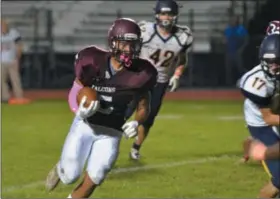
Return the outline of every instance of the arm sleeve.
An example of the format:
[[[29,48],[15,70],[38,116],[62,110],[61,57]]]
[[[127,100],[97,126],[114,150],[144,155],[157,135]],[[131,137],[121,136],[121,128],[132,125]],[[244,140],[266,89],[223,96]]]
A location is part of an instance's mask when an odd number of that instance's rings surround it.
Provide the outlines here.
[[[75,64],[74,62],[75,72],[76,78],[85,86],[92,86],[93,83],[98,74],[98,69],[95,64],[93,55],[92,55],[86,49],[81,51],[75,56]]]
[[[188,28],[185,29],[185,33],[187,36],[187,38],[183,48],[182,47],[181,53],[186,53],[188,49],[192,46],[193,42],[193,35],[190,29]]]

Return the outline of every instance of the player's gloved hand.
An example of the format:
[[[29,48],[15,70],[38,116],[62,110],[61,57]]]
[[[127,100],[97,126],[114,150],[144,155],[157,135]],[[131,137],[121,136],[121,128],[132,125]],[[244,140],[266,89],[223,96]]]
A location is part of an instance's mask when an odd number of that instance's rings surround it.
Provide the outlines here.
[[[169,81],[169,86],[171,87],[170,91],[172,92],[176,91],[176,90],[179,86],[179,81],[180,77],[177,75],[173,75]]]
[[[130,122],[126,122],[122,127],[123,132],[125,137],[128,139],[128,138],[132,138],[136,136],[138,132],[138,127],[139,123],[136,121],[128,121]]]
[[[88,118],[89,117],[96,113],[99,108],[100,104],[99,105],[99,101],[91,101],[90,105],[87,107],[84,106],[86,102],[87,98],[86,96],[82,96],[84,97],[82,98],[78,109],[76,113],[76,115],[82,119]]]
[[[265,154],[267,147],[262,143],[258,141],[253,141],[251,144],[249,152],[249,156],[253,158],[253,159],[258,161],[259,160],[264,160],[265,158]]]

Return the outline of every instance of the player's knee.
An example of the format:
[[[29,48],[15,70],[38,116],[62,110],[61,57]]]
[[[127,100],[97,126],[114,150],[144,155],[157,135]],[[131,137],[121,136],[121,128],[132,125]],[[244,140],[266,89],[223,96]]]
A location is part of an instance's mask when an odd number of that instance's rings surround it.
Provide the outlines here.
[[[66,184],[71,184],[77,181],[80,176],[80,173],[75,171],[70,172],[66,173],[63,183]]]
[[[101,165],[97,168],[98,167],[90,169],[90,171],[88,171],[88,173],[90,177],[94,184],[99,185],[103,182],[105,178],[109,171],[110,171],[111,167],[109,164],[103,164]]]
[[[75,166],[76,167],[65,166],[67,167],[59,167],[60,170],[59,171],[60,177],[61,181],[65,184],[71,184],[77,181],[77,180],[80,176],[81,172],[79,168]]]

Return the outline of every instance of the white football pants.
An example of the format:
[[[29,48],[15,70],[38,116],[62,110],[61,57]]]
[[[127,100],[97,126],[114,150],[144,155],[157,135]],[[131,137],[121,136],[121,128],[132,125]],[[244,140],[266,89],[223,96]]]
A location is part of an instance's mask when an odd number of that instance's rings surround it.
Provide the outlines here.
[[[112,168],[118,156],[119,150],[120,141],[122,136],[122,132],[109,128],[101,126],[94,125],[90,125],[80,119],[76,117],[73,122],[70,131],[67,136],[66,140],[63,147],[62,153],[57,169],[59,176],[61,180],[64,184],[69,184],[75,182],[79,178],[83,171],[86,161],[88,160],[87,166],[86,170],[90,177],[92,181],[96,184],[101,184],[104,179],[106,175]]]

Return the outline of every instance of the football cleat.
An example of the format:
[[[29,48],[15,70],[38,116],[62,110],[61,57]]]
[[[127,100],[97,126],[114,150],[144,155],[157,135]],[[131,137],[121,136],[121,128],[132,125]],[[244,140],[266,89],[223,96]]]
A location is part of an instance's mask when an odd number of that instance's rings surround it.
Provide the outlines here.
[[[45,186],[47,191],[51,191],[56,188],[56,187],[60,181],[60,180],[57,170],[57,163],[51,170],[48,174],[47,178],[46,179]]]
[[[140,159],[140,155],[139,151],[133,148],[132,148],[129,155],[131,159],[135,160],[139,160]]]
[[[249,156],[245,156],[241,158],[239,162],[242,163],[247,163],[249,160],[250,159]]]

